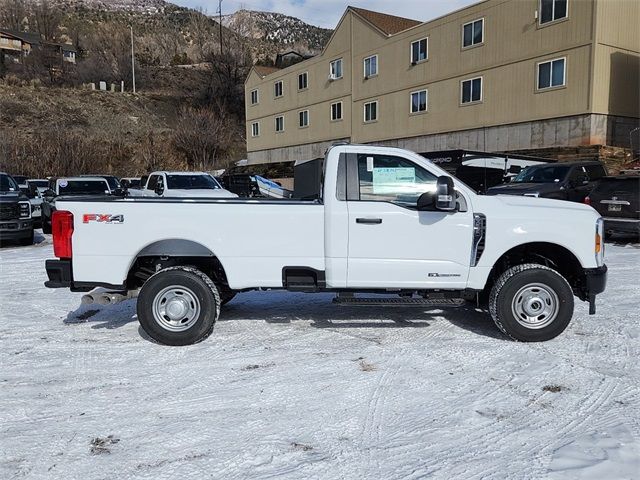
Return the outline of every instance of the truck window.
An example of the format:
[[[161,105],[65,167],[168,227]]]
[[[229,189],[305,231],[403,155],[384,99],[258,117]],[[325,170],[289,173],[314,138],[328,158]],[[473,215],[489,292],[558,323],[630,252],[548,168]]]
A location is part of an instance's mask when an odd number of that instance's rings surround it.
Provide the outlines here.
[[[606,176],[606,173],[602,165],[589,165],[585,167],[590,181],[596,181],[600,179],[605,176]]]
[[[359,154],[358,158],[359,192],[361,201],[371,201],[390,202],[415,205],[419,196],[428,191],[435,191],[436,187],[437,177],[409,160],[403,158],[383,155],[373,155]]]
[[[147,186],[147,189],[150,190],[154,191],[157,185],[158,181],[158,175],[151,175],[149,178]]]
[[[14,192],[18,190],[18,186],[16,183],[10,176],[6,175],[0,175],[0,192]]]

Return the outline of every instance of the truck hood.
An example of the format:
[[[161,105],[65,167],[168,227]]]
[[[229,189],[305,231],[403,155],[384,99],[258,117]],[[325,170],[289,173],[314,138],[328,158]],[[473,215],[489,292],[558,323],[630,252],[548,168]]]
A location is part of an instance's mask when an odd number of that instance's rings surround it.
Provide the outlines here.
[[[9,203],[17,203],[18,201],[27,200],[27,198],[21,194],[17,192],[0,192],[0,203],[4,204]]]
[[[486,193],[488,195],[514,195],[537,194],[544,197],[546,193],[557,192],[561,188],[560,183],[512,183],[510,184],[502,185],[489,188]]]
[[[165,192],[165,198],[173,198],[171,197],[180,198],[237,198],[237,195],[225,189],[188,189],[183,190],[179,189],[173,189]]]
[[[597,213],[593,208],[585,204],[563,200],[530,197],[510,195],[501,195],[480,197],[487,201],[493,200],[504,206],[526,208],[531,208],[533,212],[540,209],[551,209],[567,211],[573,211]],[[542,215],[551,215],[548,212]],[[547,218],[552,219],[552,217]]]

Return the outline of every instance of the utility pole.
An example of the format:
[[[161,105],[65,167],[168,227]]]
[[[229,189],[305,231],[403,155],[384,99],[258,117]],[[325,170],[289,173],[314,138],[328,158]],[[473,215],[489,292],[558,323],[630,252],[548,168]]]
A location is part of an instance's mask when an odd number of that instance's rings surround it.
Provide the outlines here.
[[[219,17],[219,34],[220,52],[221,57],[223,52],[222,36],[223,38],[222,17],[222,0],[219,0],[219,5],[218,9]]]
[[[135,66],[134,47],[134,43],[133,30],[132,25],[130,25],[131,37],[131,54],[132,76],[132,82],[133,92],[135,95],[136,91],[135,72]]]

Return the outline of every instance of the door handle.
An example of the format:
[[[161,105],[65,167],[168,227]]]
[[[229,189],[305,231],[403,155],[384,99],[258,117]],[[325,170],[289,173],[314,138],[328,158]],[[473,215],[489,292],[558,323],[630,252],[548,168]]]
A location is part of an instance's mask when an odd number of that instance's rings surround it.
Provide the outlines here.
[[[378,225],[382,223],[382,219],[378,218],[357,218],[355,223],[361,224]]]

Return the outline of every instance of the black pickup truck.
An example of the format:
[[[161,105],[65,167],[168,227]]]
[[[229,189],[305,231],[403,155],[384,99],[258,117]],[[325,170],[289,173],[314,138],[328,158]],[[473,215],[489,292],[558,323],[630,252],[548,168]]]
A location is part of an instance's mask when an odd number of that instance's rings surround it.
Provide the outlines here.
[[[601,162],[594,160],[529,166],[524,169],[509,183],[487,189],[487,195],[496,195],[500,194],[550,198],[578,202],[583,202],[586,197],[596,185],[598,181],[607,174],[605,167]]]
[[[34,228],[31,213],[31,206],[29,200],[20,189],[18,183],[9,175],[5,173],[0,173],[0,243],[4,244],[7,241],[17,241],[22,245],[29,245],[33,244],[34,238]]]

